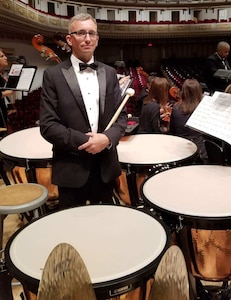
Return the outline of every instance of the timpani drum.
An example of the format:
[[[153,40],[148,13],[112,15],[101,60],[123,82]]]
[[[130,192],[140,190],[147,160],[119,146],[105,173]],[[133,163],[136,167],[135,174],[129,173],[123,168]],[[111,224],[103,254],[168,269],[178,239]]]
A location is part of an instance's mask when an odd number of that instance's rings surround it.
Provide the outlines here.
[[[104,299],[113,298],[127,293],[144,284],[152,277],[161,258],[169,246],[170,240],[170,233],[166,225],[158,219],[154,217],[148,212],[123,206],[105,205],[89,205],[65,210],[53,213],[33,221],[16,232],[7,243],[5,251],[6,263],[9,272],[33,293],[37,293],[39,283],[45,263],[51,251],[57,244],[64,243],[69,243],[77,250],[85,263],[98,299]]]
[[[2,165],[2,176],[6,184],[32,182],[37,182],[45,186],[49,192],[49,199],[58,199],[58,191],[57,186],[51,184],[51,174],[52,168],[51,164],[52,160],[52,145],[41,136],[39,127],[34,127],[32,128],[26,129],[15,132],[8,135],[0,141],[0,157]]]
[[[126,173],[127,184],[130,197],[130,201],[133,206],[137,206],[140,191],[140,187],[146,177],[156,172],[160,169],[165,169],[191,163],[197,153],[197,146],[189,140],[176,136],[164,134],[135,134],[137,135],[124,136],[120,141],[117,147],[119,160],[123,169]],[[124,181],[124,174],[122,174],[121,181],[121,187],[125,186]]]
[[[185,256],[189,271],[197,278],[210,281],[225,281],[231,279],[231,214],[230,191],[229,187],[231,176],[231,168],[223,166],[201,165],[194,165],[180,167],[168,170],[151,177],[145,181],[142,187],[142,193],[144,202],[154,210],[169,226],[174,228],[177,240]]]

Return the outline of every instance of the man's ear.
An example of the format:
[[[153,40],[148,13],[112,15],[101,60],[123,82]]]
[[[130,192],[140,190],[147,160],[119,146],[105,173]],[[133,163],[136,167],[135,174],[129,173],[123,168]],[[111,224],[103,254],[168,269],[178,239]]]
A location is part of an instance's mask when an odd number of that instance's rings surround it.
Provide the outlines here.
[[[98,45],[98,41],[100,40],[97,40],[95,47],[95,49]]]
[[[66,40],[68,45],[71,46],[72,46],[71,37],[69,34],[67,35],[66,36]]]

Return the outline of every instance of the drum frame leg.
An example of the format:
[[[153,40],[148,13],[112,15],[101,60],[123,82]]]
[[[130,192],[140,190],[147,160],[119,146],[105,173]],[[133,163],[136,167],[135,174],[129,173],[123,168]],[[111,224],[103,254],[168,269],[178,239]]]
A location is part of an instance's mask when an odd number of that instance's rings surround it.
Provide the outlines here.
[[[11,285],[12,279],[13,279],[11,275],[8,271],[6,267],[4,259],[1,259],[0,262],[0,300],[13,300],[12,288]]]
[[[3,252],[2,254],[3,248],[3,225],[4,215],[1,215],[0,213],[0,249],[1,253],[0,254],[0,258],[4,257],[3,256]]]
[[[4,162],[1,158],[0,160],[0,175],[6,185],[10,185],[10,182],[7,176],[5,171],[4,170]]]
[[[204,300],[222,300],[231,299],[231,286],[228,286],[228,281],[224,281],[222,285],[223,286],[209,285],[204,285],[202,284],[200,279],[196,279],[197,291],[197,299]]]
[[[26,160],[26,167],[25,171],[28,182],[37,183],[36,176],[35,168],[32,166],[30,166],[30,164],[28,160]]]
[[[128,165],[126,172],[126,176],[129,193],[131,205],[135,207],[137,207],[139,204],[139,197],[137,187],[136,178],[136,174],[135,170],[133,170],[132,166]]]
[[[25,298],[25,300],[36,300],[37,299],[37,295],[32,293],[28,290],[26,286],[23,285],[23,291]]]

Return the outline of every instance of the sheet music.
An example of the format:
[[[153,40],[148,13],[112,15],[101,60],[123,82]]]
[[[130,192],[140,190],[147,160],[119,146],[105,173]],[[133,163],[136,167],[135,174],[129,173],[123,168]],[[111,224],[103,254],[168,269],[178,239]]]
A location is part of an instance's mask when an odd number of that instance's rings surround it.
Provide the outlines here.
[[[227,68],[229,67],[226,65],[228,67],[225,69],[219,69],[215,72],[214,77],[220,78],[223,79],[228,79],[228,81],[231,77],[231,70]],[[226,63],[224,62],[223,62],[224,64]]]
[[[21,71],[23,67],[23,65],[21,64],[12,64],[9,74],[9,76],[20,76]]]
[[[231,144],[231,94],[219,92],[215,92],[213,96],[204,96],[202,100],[190,117],[185,125],[199,131],[215,137],[224,141]]]
[[[121,86],[120,84],[120,87],[122,98],[125,96],[126,92],[126,91],[131,85],[133,80],[132,78],[128,78]]]
[[[29,91],[31,83],[33,79],[34,74],[36,70],[35,68],[23,68],[20,75],[19,81],[16,88],[19,90],[24,90]]]
[[[0,88],[1,89],[5,89],[23,91],[29,91],[34,77],[37,69],[37,67],[29,67],[18,64],[14,64],[11,68],[9,73],[8,80],[4,86]]]
[[[12,64],[11,69],[10,68],[8,79],[4,87],[2,88],[11,89],[15,89],[17,86],[20,76],[23,66],[22,64]]]

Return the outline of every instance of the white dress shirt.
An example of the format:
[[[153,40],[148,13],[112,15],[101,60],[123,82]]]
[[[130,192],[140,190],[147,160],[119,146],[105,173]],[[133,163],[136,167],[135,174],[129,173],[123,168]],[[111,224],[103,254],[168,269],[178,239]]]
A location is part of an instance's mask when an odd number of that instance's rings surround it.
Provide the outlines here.
[[[79,63],[83,63],[73,55],[71,55],[71,60],[80,88],[88,117],[92,132],[96,133],[98,129],[99,111],[99,85],[98,81],[97,72],[94,70],[90,68],[85,69],[84,71],[80,71],[79,67]],[[93,58],[88,62],[89,64],[94,62],[94,58]]]

